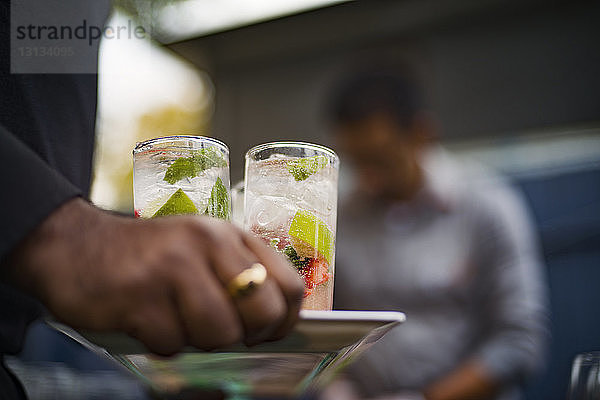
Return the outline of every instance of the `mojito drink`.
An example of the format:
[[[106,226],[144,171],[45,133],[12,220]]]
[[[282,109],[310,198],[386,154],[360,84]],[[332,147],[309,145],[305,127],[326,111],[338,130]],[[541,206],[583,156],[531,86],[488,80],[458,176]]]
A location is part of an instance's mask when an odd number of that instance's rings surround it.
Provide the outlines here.
[[[134,164],[134,208],[135,216],[141,218],[151,218],[170,215],[182,215],[186,214],[203,215],[229,220],[231,215],[229,168],[229,150],[222,142],[210,138],[195,136],[172,136],[154,139],[137,144],[133,152]]]
[[[324,147],[307,143],[287,142],[280,142],[261,145],[250,150],[246,155],[244,227],[259,236],[267,243],[286,256],[292,266],[303,278],[305,285],[303,309],[331,310],[333,300],[333,289],[337,200],[337,186],[339,161],[334,152]]]

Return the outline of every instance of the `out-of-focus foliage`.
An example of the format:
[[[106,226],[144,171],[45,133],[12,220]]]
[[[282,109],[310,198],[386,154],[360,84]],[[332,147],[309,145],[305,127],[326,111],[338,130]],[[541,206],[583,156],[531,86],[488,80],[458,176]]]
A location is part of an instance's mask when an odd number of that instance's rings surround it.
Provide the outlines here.
[[[118,11],[126,14],[135,18],[153,37],[161,35],[161,28],[158,22],[160,12],[167,6],[186,1],[187,0],[113,0],[113,7]]]
[[[139,118],[139,123],[136,137],[140,140],[144,140],[159,136],[165,136],[179,134],[201,134],[206,128],[207,118],[210,116],[204,115],[206,110],[191,110],[173,105],[169,105],[159,109],[150,111]]]
[[[151,138],[176,134],[206,135],[213,108],[214,89],[208,75],[178,57],[173,53],[150,41],[132,41],[124,39],[102,42],[100,56],[99,93],[96,149],[94,165],[94,178],[90,200],[104,208],[130,213],[133,209],[132,186],[132,151],[136,143]],[[130,16],[117,9],[110,22],[115,25],[124,24]],[[133,3],[139,0],[128,0]]]
[[[172,105],[167,105],[161,108],[150,110],[137,119],[137,126],[133,132],[125,133],[132,136],[128,147],[122,148],[115,143],[99,142],[103,144],[101,151],[103,155],[96,164],[96,176],[104,181],[104,190],[111,192],[109,196],[99,196],[108,200],[101,201],[101,206],[123,212],[131,212],[133,203],[132,191],[133,183],[133,176],[131,152],[135,143],[156,137],[182,134],[193,135],[204,135],[207,128],[208,115],[205,115],[204,110],[188,110],[184,106]]]

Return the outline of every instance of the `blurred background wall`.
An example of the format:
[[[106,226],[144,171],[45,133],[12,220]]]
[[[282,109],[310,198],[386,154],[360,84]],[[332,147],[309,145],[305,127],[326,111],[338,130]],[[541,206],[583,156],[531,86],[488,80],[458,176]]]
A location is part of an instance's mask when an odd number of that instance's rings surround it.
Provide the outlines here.
[[[510,141],[519,136],[551,130],[596,126],[599,120],[600,89],[600,31],[598,2],[498,1],[375,1],[349,2],[302,14],[172,44],[170,48],[209,72],[216,89],[216,103],[212,132],[232,147],[232,177],[241,179],[243,154],[251,145],[274,139],[302,139],[328,143],[327,128],[322,119],[323,103],[329,90],[339,76],[353,66],[379,59],[404,59],[416,65],[431,96],[433,110],[438,114],[446,143],[478,138]]]

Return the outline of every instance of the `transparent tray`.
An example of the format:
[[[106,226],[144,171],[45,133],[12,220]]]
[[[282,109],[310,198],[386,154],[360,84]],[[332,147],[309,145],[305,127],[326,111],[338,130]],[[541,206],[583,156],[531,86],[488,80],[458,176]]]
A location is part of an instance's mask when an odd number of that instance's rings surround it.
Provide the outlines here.
[[[300,319],[291,334],[279,341],[266,343],[251,347],[240,345],[218,351],[206,352],[193,348],[187,348],[175,357],[163,358],[152,355],[141,343],[124,334],[79,332],[55,322],[48,322],[55,328],[94,351],[124,366],[161,395],[177,394],[185,390],[223,391],[230,397],[242,398],[246,396],[259,397],[294,397],[315,391],[324,385],[340,370],[350,363],[357,356],[393,328],[406,320],[402,312],[380,311],[323,311],[303,310],[300,314]]]

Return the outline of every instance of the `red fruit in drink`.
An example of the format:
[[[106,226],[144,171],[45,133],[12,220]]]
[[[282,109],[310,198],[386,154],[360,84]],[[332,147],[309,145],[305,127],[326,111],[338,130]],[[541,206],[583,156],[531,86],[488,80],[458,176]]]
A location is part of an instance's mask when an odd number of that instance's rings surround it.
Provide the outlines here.
[[[304,297],[310,295],[316,286],[325,282],[329,280],[330,277],[329,268],[327,261],[320,257],[316,258],[309,258],[307,266],[303,268],[298,271],[302,277],[305,284],[305,288]]]
[[[320,257],[315,259],[310,260],[309,265],[309,269],[311,270],[310,281],[313,287],[317,285],[321,284],[329,280],[330,276],[329,270],[329,266],[326,260]]]

